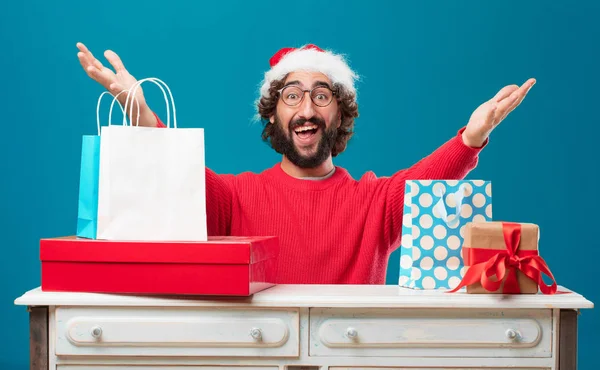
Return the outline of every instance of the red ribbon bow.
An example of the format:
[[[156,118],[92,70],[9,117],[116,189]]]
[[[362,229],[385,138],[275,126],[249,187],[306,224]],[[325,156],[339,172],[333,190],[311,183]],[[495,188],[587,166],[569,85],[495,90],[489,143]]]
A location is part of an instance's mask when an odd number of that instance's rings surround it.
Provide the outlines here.
[[[520,290],[517,278],[517,270],[520,271],[538,284],[540,291],[544,294],[556,294],[557,285],[553,276],[544,260],[539,255],[537,250],[518,250],[521,237],[521,225],[517,223],[502,223],[504,239],[507,249],[501,251],[490,249],[463,247],[464,255],[470,266],[460,284],[449,292],[455,292],[461,288],[480,281],[484,289],[491,292],[497,291],[505,278],[503,293],[510,294],[519,294]],[[542,273],[550,277],[553,282],[550,286],[546,285],[542,278]],[[491,281],[492,276],[497,278]]]

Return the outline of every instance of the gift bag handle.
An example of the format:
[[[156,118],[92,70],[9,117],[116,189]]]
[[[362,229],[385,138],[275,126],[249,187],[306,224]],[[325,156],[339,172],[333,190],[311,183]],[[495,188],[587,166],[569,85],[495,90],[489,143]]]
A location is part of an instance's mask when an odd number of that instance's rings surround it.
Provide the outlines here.
[[[171,127],[170,126],[170,109],[169,100],[166,93],[164,87],[169,94],[170,100],[173,110],[173,124],[174,128],[177,128],[176,111],[173,95],[170,89],[166,83],[158,78],[150,77],[138,81],[133,85],[131,89],[130,94],[128,94],[125,106],[127,107],[129,100],[130,96],[136,97],[135,96],[138,88],[145,82],[151,82],[155,84],[160,88],[163,93],[164,98],[166,103],[167,117],[167,128]],[[130,108],[130,117],[133,112],[133,105]],[[125,124],[125,117],[123,121]],[[139,111],[139,105],[138,107],[138,113]],[[138,116],[139,119],[139,113]]]
[[[110,119],[112,116],[112,112],[114,105],[115,101],[118,103],[121,108],[122,113],[124,118],[126,116],[125,109],[120,103],[117,99],[117,97],[121,94],[127,92],[128,94],[129,90],[123,90],[116,95],[111,104],[111,106],[109,112],[109,127],[111,124]],[[136,125],[139,124],[139,112],[140,114],[139,102],[137,105],[137,114],[138,112],[137,118]],[[137,98],[135,96],[134,99],[134,103],[137,102]],[[122,125],[126,125],[125,119]],[[130,121],[130,125],[132,125],[131,123]]]
[[[112,111],[114,106],[115,100],[119,105],[124,116],[125,115],[125,111],[123,107],[118,100],[118,96],[124,93],[128,90],[123,90],[113,97],[110,108],[108,118],[108,125],[111,126]],[[97,123],[98,137],[101,133],[100,114],[100,108],[102,99],[104,95],[109,94],[113,95],[109,91],[105,91],[100,94],[97,103]],[[138,107],[138,121],[139,119],[139,105]],[[138,100],[135,97],[133,98]]]
[[[444,201],[443,192],[438,186],[439,191],[437,192],[440,194],[434,194],[436,193],[435,189],[433,194],[439,197],[439,199],[434,208],[438,213],[443,221],[450,227],[455,227],[459,222],[460,218],[460,214],[462,207],[462,203],[465,196],[465,185],[464,183],[459,186],[459,188],[454,194],[453,192],[456,204],[455,209],[455,216],[450,222],[448,219],[448,213],[445,206]]]

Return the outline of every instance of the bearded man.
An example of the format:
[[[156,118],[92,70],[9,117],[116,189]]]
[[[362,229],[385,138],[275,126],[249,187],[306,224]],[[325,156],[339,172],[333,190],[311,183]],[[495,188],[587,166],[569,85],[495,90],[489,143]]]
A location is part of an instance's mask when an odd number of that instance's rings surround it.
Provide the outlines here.
[[[358,116],[355,83],[357,76],[341,55],[312,45],[299,48],[283,48],[270,58],[270,68],[265,74],[257,101],[257,110],[265,125],[261,137],[283,156],[281,161],[259,173],[218,174],[206,168],[207,227],[209,235],[256,236],[278,236],[280,243],[277,282],[281,284],[384,284],[389,256],[401,243],[405,180],[462,179],[477,165],[479,152],[487,145],[490,133],[521,102],[536,81],[531,78],[521,86],[511,85],[505,87],[475,110],[466,126],[436,150],[409,168],[400,170],[389,177],[379,177],[368,171],[357,180],[351,177],[347,170],[333,164],[333,159],[344,151],[353,133],[354,121]],[[109,51],[103,53],[114,69],[105,68],[82,43],[78,43],[78,57],[87,74],[115,95],[136,83],[136,79],[129,73],[116,53]],[[139,126],[165,127],[145,101],[139,88],[136,98],[140,106]],[[121,103],[125,104],[126,94],[121,94]]]

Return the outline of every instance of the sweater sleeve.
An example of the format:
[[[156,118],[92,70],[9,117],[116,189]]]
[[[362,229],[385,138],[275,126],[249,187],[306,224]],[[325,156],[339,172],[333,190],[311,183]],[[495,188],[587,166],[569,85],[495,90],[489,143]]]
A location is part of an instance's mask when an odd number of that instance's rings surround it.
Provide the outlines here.
[[[469,172],[477,166],[479,153],[487,144],[489,140],[485,141],[481,147],[473,148],[464,144],[461,135],[465,128],[459,130],[457,135],[452,138],[432,153],[408,168],[399,171],[387,179],[386,200],[386,205],[384,213],[385,224],[384,228],[385,238],[390,248],[394,249],[399,246],[402,229],[405,184],[405,180],[432,180],[436,179],[453,180],[463,180]]]
[[[228,236],[231,232],[232,193],[231,180],[232,175],[220,175],[206,167],[206,201],[207,223],[208,236]]]
[[[206,167],[205,172],[206,200],[206,210],[207,230],[208,236],[226,236],[230,235],[232,200],[231,179],[233,175],[220,175]],[[163,128],[166,126],[155,113],[157,123],[156,127]]]
[[[163,128],[167,127],[166,126],[161,120],[156,113],[153,112],[154,116],[156,117],[156,121],[157,121],[156,127]]]

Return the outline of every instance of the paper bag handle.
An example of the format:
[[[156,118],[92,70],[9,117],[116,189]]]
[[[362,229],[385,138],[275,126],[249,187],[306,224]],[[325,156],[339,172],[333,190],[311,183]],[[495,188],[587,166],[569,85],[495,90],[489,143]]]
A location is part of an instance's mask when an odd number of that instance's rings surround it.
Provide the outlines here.
[[[114,106],[115,100],[119,105],[124,116],[125,115],[125,111],[123,107],[118,100],[118,96],[125,92],[129,90],[123,90],[113,97],[110,108],[108,118],[108,125],[111,126],[112,111]],[[113,95],[109,91],[105,91],[100,94],[97,103],[97,123],[98,137],[101,133],[100,114],[100,108],[102,99],[104,95],[109,94]],[[138,121],[139,119],[139,104],[138,106]],[[135,97],[133,98],[138,100]]]
[[[466,185],[464,183],[459,186],[459,188],[454,194],[456,204],[455,209],[455,215],[454,220],[448,221],[448,214],[444,202],[443,192],[438,186],[439,191],[439,195],[434,193],[439,199],[434,208],[438,213],[443,221],[450,227],[455,227],[459,222],[460,218],[460,214],[462,207],[462,202],[464,198],[465,194],[464,195]]]
[[[126,115],[125,110],[121,105],[119,101],[116,98],[121,94],[125,92],[129,92],[129,90],[123,90],[116,95],[111,104],[111,106],[109,112],[109,126],[111,125],[110,118],[111,116],[112,118],[112,111],[115,101],[121,106],[122,113],[124,118]],[[137,105],[137,116],[136,125],[140,124],[139,123],[139,115],[140,111],[139,102]],[[134,102],[137,102],[137,98],[134,97]],[[124,120],[123,125],[125,125],[125,121]],[[131,122],[130,123],[132,126]]]
[[[163,93],[164,98],[166,103],[167,117],[167,128],[171,127],[170,126],[170,109],[169,100],[165,91],[162,85],[166,88],[169,94],[170,100],[173,110],[173,122],[174,128],[177,128],[176,111],[174,99],[171,91],[167,84],[163,81],[157,78],[151,77],[137,81],[132,87],[130,94],[128,94],[125,106],[129,103],[129,97],[131,96],[135,97],[137,90],[141,85],[143,83],[148,81],[154,83],[160,88]],[[131,105],[130,110],[130,117],[133,112],[133,108]],[[125,123],[125,117],[123,121]],[[139,112],[139,105],[138,110]]]

